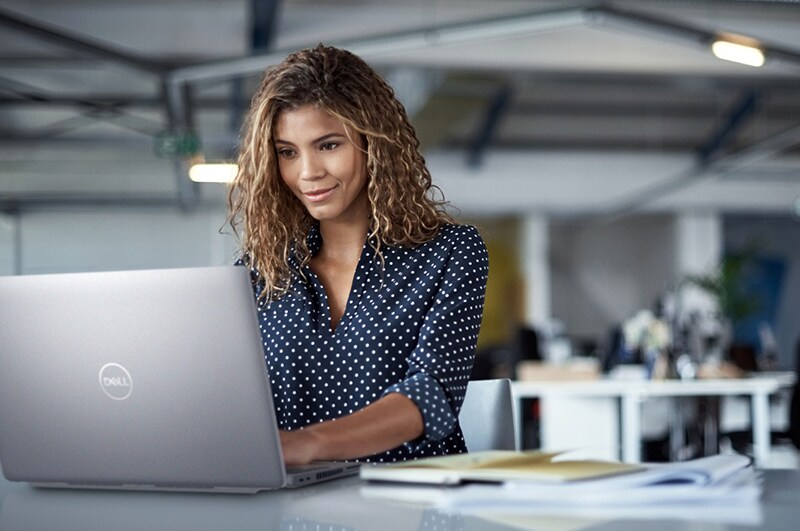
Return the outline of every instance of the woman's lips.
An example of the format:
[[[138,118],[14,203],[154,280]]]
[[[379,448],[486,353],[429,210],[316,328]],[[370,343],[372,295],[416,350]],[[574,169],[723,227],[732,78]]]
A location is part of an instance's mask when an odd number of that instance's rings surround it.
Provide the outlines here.
[[[304,194],[310,202],[320,202],[325,200],[330,197],[336,188],[336,185],[334,187],[316,190],[304,192]]]

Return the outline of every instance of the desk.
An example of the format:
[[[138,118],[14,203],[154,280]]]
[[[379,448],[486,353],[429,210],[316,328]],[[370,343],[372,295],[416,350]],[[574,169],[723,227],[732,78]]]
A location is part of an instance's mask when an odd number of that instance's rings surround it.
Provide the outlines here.
[[[742,529],[797,530],[797,501],[800,497],[800,470],[767,470],[765,474],[765,491],[761,501],[749,507],[747,523],[727,516],[724,523],[714,520],[704,504],[691,504],[675,511],[675,516],[622,518],[606,512],[601,516],[593,515],[585,509],[577,508],[568,515],[550,513],[548,509],[538,509],[539,513],[514,514],[515,522],[509,523],[509,515],[470,515],[443,512],[435,509],[366,497],[364,484],[354,477],[290,491],[286,490],[247,495],[82,491],[34,489],[24,484],[10,483],[0,477],[0,531],[114,530],[181,531],[231,530],[340,531],[508,531],[524,529],[551,530],[581,529],[626,531],[642,529],[712,531]],[[716,512],[727,510],[723,505],[713,507]]]
[[[641,402],[648,397],[726,396],[747,395],[751,401],[751,423],[754,447],[754,458],[758,466],[765,466],[768,462],[770,450],[769,396],[784,386],[792,384],[784,375],[766,375],[749,378],[730,379],[643,381],[633,380],[543,381],[518,381],[512,383],[512,390],[519,412],[521,400],[525,398],[540,398],[541,447],[547,449],[575,448],[575,443],[569,443],[569,434],[564,434],[564,425],[570,421],[564,418],[563,404],[571,400],[582,400],[587,407],[591,406],[589,398],[598,409],[597,416],[603,424],[614,423],[610,430],[621,433],[621,455],[607,457],[620,458],[626,462],[641,462]],[[573,425],[566,429],[573,431],[581,430]],[[518,421],[518,429],[522,430],[522,423]],[[613,435],[610,444],[614,444]]]

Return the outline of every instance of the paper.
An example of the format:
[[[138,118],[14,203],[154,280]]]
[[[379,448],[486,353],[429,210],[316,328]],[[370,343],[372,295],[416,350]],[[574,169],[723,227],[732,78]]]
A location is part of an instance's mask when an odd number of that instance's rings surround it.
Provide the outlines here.
[[[556,514],[604,518],[611,517],[647,518],[674,516],[678,512],[696,520],[699,514],[715,514],[718,520],[728,514],[730,522],[757,523],[760,519],[759,501],[762,491],[761,475],[753,469],[749,458],[738,455],[720,455],[684,462],[661,464],[646,464],[644,471],[625,475],[554,484],[532,481],[510,480],[498,485],[472,484],[453,487],[418,487],[394,485],[377,485],[363,487],[362,495],[432,505],[440,509],[478,514],[517,513]]]
[[[366,466],[361,468],[361,478],[370,480],[438,484],[457,484],[462,482],[477,481],[502,482],[514,480],[543,482],[547,483],[568,482],[635,472],[645,470],[642,466],[609,461],[589,460],[571,460],[560,458],[558,453],[501,451],[487,451],[474,453],[422,459],[397,464]]]

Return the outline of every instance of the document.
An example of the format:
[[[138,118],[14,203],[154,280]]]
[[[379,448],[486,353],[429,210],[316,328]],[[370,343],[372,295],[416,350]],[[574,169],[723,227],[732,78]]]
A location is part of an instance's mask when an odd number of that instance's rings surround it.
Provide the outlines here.
[[[523,452],[509,451],[486,451],[466,454],[427,458],[401,463],[365,466],[361,467],[361,477],[365,480],[429,484],[452,485],[469,482],[488,482],[531,481],[549,483],[571,482],[645,471],[644,466],[610,461],[588,460],[573,460],[560,458],[560,453],[532,451]]]

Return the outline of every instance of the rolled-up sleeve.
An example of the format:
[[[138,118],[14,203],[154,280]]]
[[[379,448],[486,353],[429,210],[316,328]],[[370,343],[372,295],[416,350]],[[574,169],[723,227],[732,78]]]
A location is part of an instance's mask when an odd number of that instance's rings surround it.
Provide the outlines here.
[[[424,435],[409,444],[412,450],[431,440],[438,441],[448,436],[454,431],[474,360],[478,336],[481,324],[488,271],[488,254],[483,241],[475,228],[470,226],[453,227],[444,235],[441,252],[437,252],[437,259],[431,261],[428,278],[433,280],[425,289],[430,290],[429,299],[433,301],[425,315],[416,346],[407,357],[408,370],[403,380],[385,390],[384,395],[395,392],[405,395],[417,405],[423,417]]]

